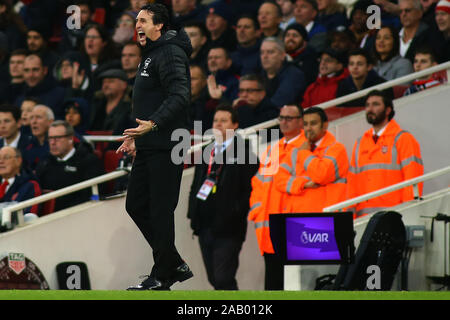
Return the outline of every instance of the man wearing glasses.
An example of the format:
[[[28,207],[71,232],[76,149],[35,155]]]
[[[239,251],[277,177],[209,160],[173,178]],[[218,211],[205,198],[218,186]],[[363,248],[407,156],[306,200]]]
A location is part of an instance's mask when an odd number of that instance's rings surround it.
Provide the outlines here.
[[[52,123],[48,131],[48,139],[50,152],[50,156],[44,161],[40,162],[36,170],[36,174],[38,177],[43,190],[56,190],[87,180],[102,174],[103,170],[97,157],[88,144],[81,142],[75,145],[73,140],[74,130],[66,121],[57,120]],[[55,210],[56,211],[90,200],[91,196],[91,189],[87,188],[78,192],[73,193],[56,199]]]
[[[279,112],[277,107],[272,104],[271,100],[267,97],[263,79],[259,76],[255,74],[249,74],[240,78],[239,85],[239,97],[233,101],[233,107],[237,109],[239,121],[240,121],[240,128],[245,128],[267,121],[271,120],[277,117]]]
[[[265,290],[283,290],[284,270],[282,263],[276,256],[270,239],[269,218],[269,214],[282,212],[283,193],[278,191],[273,183],[273,178],[280,168],[280,164],[286,156],[292,149],[300,147],[306,140],[303,130],[303,109],[297,105],[286,105],[280,109],[279,121],[280,130],[284,137],[274,144],[269,146],[260,158],[260,166],[258,171],[252,179],[252,191],[250,199],[250,208],[248,218],[249,221],[254,221],[255,225],[255,231],[261,254],[264,256],[265,268]]]

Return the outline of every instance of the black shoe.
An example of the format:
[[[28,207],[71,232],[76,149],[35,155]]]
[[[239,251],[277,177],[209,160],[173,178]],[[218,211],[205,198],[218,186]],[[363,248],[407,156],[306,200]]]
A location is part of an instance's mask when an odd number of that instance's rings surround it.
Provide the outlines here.
[[[151,276],[145,276],[146,278],[142,283],[135,286],[131,286],[127,288],[127,290],[132,291],[136,291],[155,290],[170,290],[170,286],[168,282],[166,281],[161,281]]]
[[[183,264],[176,268],[173,275],[170,280],[167,281],[168,285],[168,287],[172,286],[175,282],[182,282],[189,279],[193,277],[193,274],[189,267],[186,263],[183,263]]]

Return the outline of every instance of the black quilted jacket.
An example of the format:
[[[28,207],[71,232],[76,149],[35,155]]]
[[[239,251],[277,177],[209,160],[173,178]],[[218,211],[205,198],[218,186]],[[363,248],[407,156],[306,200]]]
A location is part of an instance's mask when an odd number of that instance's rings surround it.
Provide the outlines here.
[[[136,139],[136,149],[141,150],[170,150],[177,142],[171,140],[171,134],[176,129],[189,127],[188,109],[190,101],[190,82],[189,59],[192,49],[190,41],[186,33],[181,28],[179,32],[172,30],[165,33],[156,41],[152,41],[148,38],[142,52],[142,59],[137,71],[132,100],[132,117],[144,120],[152,120],[158,125],[158,130],[150,132]]]

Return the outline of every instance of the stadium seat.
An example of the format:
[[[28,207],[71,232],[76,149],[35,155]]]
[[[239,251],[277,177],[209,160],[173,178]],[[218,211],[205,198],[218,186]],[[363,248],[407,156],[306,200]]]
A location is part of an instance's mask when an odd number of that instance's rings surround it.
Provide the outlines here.
[[[107,150],[104,154],[104,164],[105,172],[108,173],[113,171],[116,170],[119,164],[120,159],[123,157],[123,153],[116,153],[115,150]],[[114,192],[115,182],[113,179],[112,181],[110,181],[106,182],[106,193],[110,194]]]
[[[43,203],[42,203],[40,216],[44,216],[53,213],[55,208],[55,203],[56,199],[51,199],[47,201]],[[45,194],[53,191],[55,190],[51,190],[45,189],[43,191],[42,189],[42,194]]]
[[[409,87],[408,85],[397,85],[392,87],[394,94],[394,98],[396,99],[402,97],[404,93]]]

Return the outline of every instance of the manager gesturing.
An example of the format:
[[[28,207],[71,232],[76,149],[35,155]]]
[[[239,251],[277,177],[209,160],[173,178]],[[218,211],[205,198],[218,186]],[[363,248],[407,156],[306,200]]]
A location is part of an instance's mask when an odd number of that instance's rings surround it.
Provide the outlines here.
[[[171,159],[171,150],[177,142],[171,141],[171,135],[174,130],[180,128],[187,128],[188,120],[187,110],[190,99],[190,86],[189,57],[192,50],[189,38],[184,31],[168,30],[169,13],[163,4],[149,4],[141,8],[136,20],[136,27],[139,43],[142,48],[142,59],[138,68],[133,91],[133,114],[138,126],[124,131],[123,143],[116,151],[135,155],[134,161],[129,181],[126,203],[126,210],[138,227],[153,250],[154,265],[150,273],[141,284],[127,288],[131,290],[168,290],[176,282],[186,280],[194,276],[188,266],[180,256],[175,246],[174,213],[178,201],[183,165],[175,165]]]

